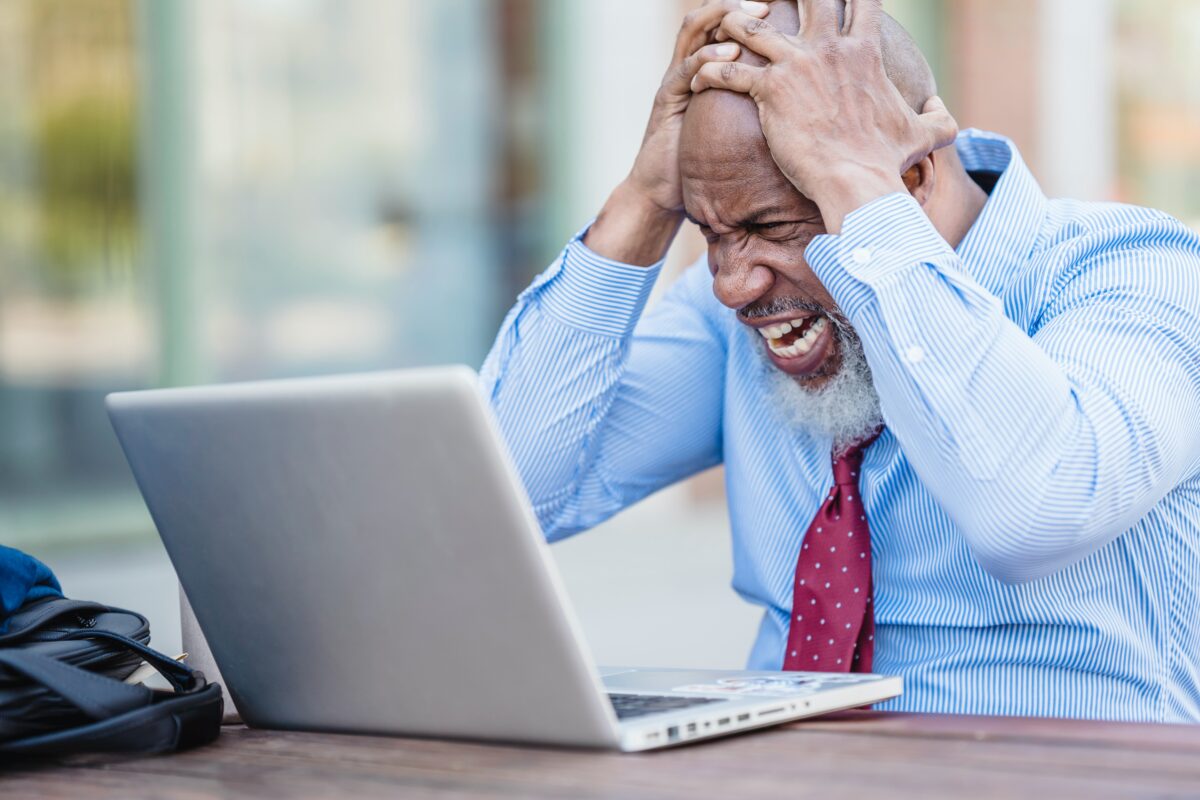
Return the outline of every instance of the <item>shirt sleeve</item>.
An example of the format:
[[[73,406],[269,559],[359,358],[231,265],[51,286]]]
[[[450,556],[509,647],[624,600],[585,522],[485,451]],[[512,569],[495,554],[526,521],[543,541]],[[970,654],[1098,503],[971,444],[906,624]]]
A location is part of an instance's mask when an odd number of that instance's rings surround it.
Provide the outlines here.
[[[705,308],[709,277],[702,263],[689,270],[644,317],[642,312],[662,264],[647,268],[621,264],[596,255],[581,242],[582,234],[571,241],[554,264],[525,291],[507,317],[481,371],[483,386],[547,538],[554,540],[591,527],[656,490],[720,462],[720,426],[724,370],[724,340]]]
[[[887,422],[925,486],[958,524],[979,563],[999,580],[1019,583],[1049,575],[1087,556],[1129,528],[1200,464],[1200,330],[1193,304],[1200,295],[1200,247],[1195,236],[1165,215],[1155,215],[1115,230],[1089,233],[1042,257],[1059,261],[1054,268],[1029,275],[1053,275],[1052,300],[1024,329],[1007,317],[1002,301],[975,282],[911,196],[896,194],[871,202],[848,217],[840,235],[817,237],[805,257],[861,336]]]

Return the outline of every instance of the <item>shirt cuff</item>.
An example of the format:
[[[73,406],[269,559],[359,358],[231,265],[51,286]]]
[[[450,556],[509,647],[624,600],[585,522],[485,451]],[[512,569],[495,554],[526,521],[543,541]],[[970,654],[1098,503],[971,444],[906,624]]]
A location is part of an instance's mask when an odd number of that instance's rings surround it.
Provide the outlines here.
[[[566,326],[602,335],[622,338],[630,334],[640,317],[664,262],[645,267],[624,264],[601,256],[587,247],[582,240],[590,225],[568,243],[559,261],[559,269],[545,284],[540,293],[540,304],[545,313]]]
[[[897,192],[880,198],[856,210],[845,218],[841,234],[816,236],[808,246],[805,255],[807,262],[818,278],[838,303],[843,313],[851,319],[872,300],[873,290],[890,278],[918,263],[936,263],[948,256],[953,257],[953,250],[938,232],[914,198],[907,194]]]

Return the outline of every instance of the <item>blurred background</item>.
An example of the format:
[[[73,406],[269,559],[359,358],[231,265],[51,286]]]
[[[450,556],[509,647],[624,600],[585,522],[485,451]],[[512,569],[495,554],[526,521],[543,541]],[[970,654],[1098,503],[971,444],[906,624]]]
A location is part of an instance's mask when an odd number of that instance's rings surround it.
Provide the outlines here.
[[[1,0],[0,5],[0,542],[32,551],[58,571],[70,595],[134,607],[150,614],[159,646],[179,647],[175,580],[103,412],[102,396],[114,390],[460,362],[479,366],[512,298],[592,215],[629,168],[682,15],[700,0],[196,0]],[[921,42],[959,124],[996,130],[1014,138],[1049,194],[1155,205],[1200,228],[1200,0],[886,0],[885,5]],[[710,474],[654,497],[593,532],[553,548],[598,660],[608,663],[740,667],[759,617],[733,595],[720,475]],[[702,252],[690,230],[670,256],[675,271]]]

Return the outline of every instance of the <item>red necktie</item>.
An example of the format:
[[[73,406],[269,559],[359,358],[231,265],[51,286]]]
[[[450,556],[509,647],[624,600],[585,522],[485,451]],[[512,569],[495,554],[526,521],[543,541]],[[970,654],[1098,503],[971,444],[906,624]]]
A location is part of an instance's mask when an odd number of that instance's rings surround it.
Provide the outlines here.
[[[874,631],[872,594],[870,537],[864,504],[859,494],[858,479],[865,449],[879,436],[878,432],[833,456],[834,484],[804,536],[796,567],[792,615],[783,667],[784,671],[869,672],[872,664]]]

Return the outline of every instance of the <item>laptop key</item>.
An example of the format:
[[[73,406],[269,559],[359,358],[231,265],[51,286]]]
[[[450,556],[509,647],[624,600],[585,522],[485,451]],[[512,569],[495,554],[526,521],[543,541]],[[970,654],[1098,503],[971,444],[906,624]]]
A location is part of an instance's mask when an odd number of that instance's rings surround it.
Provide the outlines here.
[[[725,702],[724,698],[691,697],[670,695],[608,694],[609,698],[619,719],[627,719],[702,705]]]

